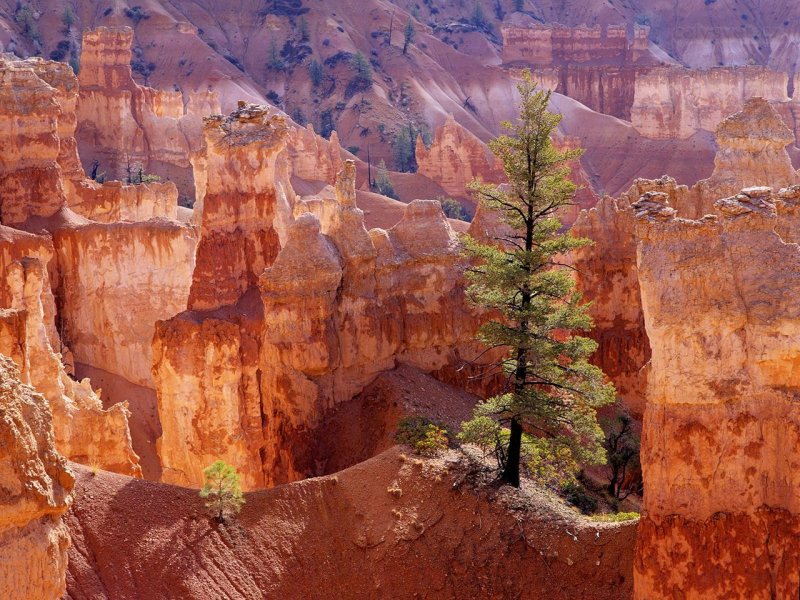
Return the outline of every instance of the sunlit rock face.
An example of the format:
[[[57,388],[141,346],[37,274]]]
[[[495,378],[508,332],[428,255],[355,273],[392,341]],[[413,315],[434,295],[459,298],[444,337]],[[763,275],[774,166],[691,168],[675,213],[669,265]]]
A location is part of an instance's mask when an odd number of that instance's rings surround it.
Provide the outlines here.
[[[171,221],[155,219],[143,222],[121,222],[106,224],[82,222],[68,224],[54,231],[54,237],[61,280],[60,294],[64,333],[77,361],[116,374],[137,385],[152,387],[151,368],[152,361],[151,344],[156,322],[174,315],[187,308],[197,242],[197,231],[195,227]]]
[[[416,159],[419,173],[426,176],[440,185],[450,196],[461,197],[467,195],[467,186],[472,180],[477,178],[487,182],[500,182],[505,178],[502,170],[484,143],[457,123],[450,114],[443,126],[437,128],[430,148],[426,148],[420,136],[416,143]]]
[[[538,76],[554,80],[545,86],[575,99],[595,111],[630,120],[637,75],[663,60],[671,60],[664,56],[655,56],[651,51],[648,38],[650,27],[635,25],[631,37],[626,25],[590,26],[567,27],[558,25],[532,23],[505,24],[501,29],[503,40],[502,58],[505,63],[528,65],[536,69]]]
[[[98,172],[104,172],[107,178],[123,180],[137,174],[140,168],[145,172],[168,176],[191,185],[190,158],[192,151],[200,146],[202,141],[201,115],[219,112],[219,101],[210,94],[160,90],[138,85],[133,79],[131,69],[133,30],[128,27],[100,27],[83,33],[80,73],[78,77],[80,89],[77,105],[77,141],[82,162],[87,172],[97,165]]]
[[[280,226],[274,216],[282,211],[281,172],[273,168],[280,159],[269,152],[271,142],[283,144],[280,124],[261,109],[247,105],[235,112],[228,136],[240,135],[241,145],[219,140],[213,152],[241,153],[240,163],[253,165],[252,178],[240,184],[244,190],[213,193],[210,184],[205,194],[202,236],[219,228],[236,235],[240,228],[272,225],[276,254],[259,276],[257,289],[248,285],[256,262],[214,266],[234,274],[220,278],[218,270],[202,271],[199,246],[193,287],[211,290],[210,281],[217,281],[229,304],[190,304],[190,310],[158,323],[153,342],[153,372],[163,433],[158,445],[165,481],[197,486],[202,483],[202,470],[214,456],[237,466],[248,489],[290,481],[315,473],[309,460],[307,435],[334,406],[357,395],[377,375],[403,361],[429,372],[447,370],[448,378],[463,361],[458,352],[478,354],[472,341],[478,320],[464,305],[458,239],[436,201],[411,202],[402,220],[392,229],[366,231],[363,212],[356,206],[355,163],[346,161],[330,194],[296,202]],[[251,198],[255,213],[237,212],[224,203],[225,198]],[[244,159],[254,147],[263,154],[259,164]],[[217,159],[207,161],[209,183]],[[242,180],[225,178],[228,187]],[[259,222],[251,214],[268,216]]]
[[[698,221],[678,219],[659,194],[647,196],[635,205],[638,237],[637,261],[645,321],[652,354],[642,453],[645,504],[637,545],[636,598],[657,598],[790,598],[799,593],[800,552],[795,541],[800,529],[797,488],[800,483],[800,414],[796,400],[800,385],[796,359],[800,317],[794,298],[800,287],[800,251],[784,237],[796,236],[800,190],[795,187],[775,193],[768,188],[750,188],[716,203],[717,214]]]
[[[0,57],[0,122],[4,123],[0,129],[0,218],[3,224],[21,223],[31,217],[49,217],[65,204],[65,198],[61,170],[58,163],[60,153],[59,134],[60,121],[63,113],[59,100],[59,92],[44,81],[37,73],[45,69],[54,69],[51,64],[40,60],[23,61]]]
[[[214,116],[205,119],[205,147],[194,159],[195,179],[198,198],[195,207],[195,220],[200,226],[200,239],[189,305],[192,310],[208,310],[236,303],[247,290],[254,287],[261,272],[273,262],[280,248],[280,239],[291,216],[289,182],[278,168],[278,158],[285,148],[288,131],[284,117],[274,114],[265,106],[241,103],[238,109],[226,117]]]
[[[636,263],[635,210],[631,206],[644,196],[653,197],[683,218],[698,219],[718,211],[715,204],[719,199],[761,182],[777,189],[798,182],[798,173],[793,169],[786,147],[794,138],[772,106],[762,98],[748,100],[742,110],[721,121],[716,131],[718,148],[713,175],[689,188],[666,176],[655,180],[637,179],[628,191],[616,199],[604,198],[594,209],[582,212],[572,229],[573,234],[593,239],[594,244],[575,253],[576,278],[585,298],[592,302],[589,310],[596,323],[591,335],[600,343],[594,359],[613,380],[626,404],[636,414],[643,414],[651,342],[645,329],[641,303],[641,292]]]
[[[635,128],[646,137],[662,139],[686,139],[701,130],[712,131],[726,116],[741,110],[751,97],[761,97],[774,102],[788,102],[787,89],[787,73],[756,66],[723,67],[697,71],[675,66],[650,69],[637,75],[635,85],[635,96],[630,118]]]
[[[57,452],[52,427],[52,415],[46,399],[28,386],[21,383],[18,369],[10,358],[0,355],[0,487],[3,491],[0,515],[0,587],[3,591],[3,597],[12,600],[48,599],[61,597],[65,590],[65,577],[70,537],[61,515],[69,508],[74,480],[62,455]]]

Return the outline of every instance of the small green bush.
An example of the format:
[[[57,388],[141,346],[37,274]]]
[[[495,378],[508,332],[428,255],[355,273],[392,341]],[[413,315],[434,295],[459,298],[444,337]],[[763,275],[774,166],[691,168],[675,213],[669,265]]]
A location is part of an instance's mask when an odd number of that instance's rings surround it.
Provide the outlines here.
[[[436,199],[442,204],[442,209],[445,215],[449,218],[469,222],[472,218],[465,208],[458,201],[451,198],[445,198],[441,197]]]
[[[140,6],[137,5],[131,8],[124,9],[125,16],[132,20],[136,26],[143,20],[149,19],[150,15]]]
[[[590,516],[590,520],[598,522],[622,522],[636,519],[640,517],[640,514],[636,512],[617,512],[619,513],[601,514]]]
[[[447,449],[449,444],[449,438],[446,428],[435,422],[425,417],[408,417],[401,420],[394,438],[398,443],[410,446],[416,454],[430,457],[435,456]]]
[[[561,491],[565,499],[571,504],[580,510],[584,514],[589,515],[595,512],[597,508],[597,501],[591,497],[582,485],[578,482],[570,482],[563,486]]]

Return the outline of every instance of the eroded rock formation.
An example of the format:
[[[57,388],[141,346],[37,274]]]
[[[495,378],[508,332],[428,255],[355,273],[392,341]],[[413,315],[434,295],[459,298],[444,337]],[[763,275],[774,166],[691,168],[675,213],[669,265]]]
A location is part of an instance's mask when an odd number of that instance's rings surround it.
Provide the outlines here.
[[[637,74],[635,81],[635,94],[630,118],[636,129],[646,137],[665,139],[685,139],[701,130],[712,131],[727,116],[740,110],[751,97],[758,96],[776,103],[792,104],[787,96],[788,82],[787,73],[756,66],[722,67],[698,71],[676,66],[651,69]],[[785,110],[788,117],[792,119],[792,110],[788,105]]]
[[[522,63],[532,66],[546,77],[555,79],[558,85],[553,90],[577,100],[593,110],[625,119],[631,119],[631,109],[635,102],[634,93],[637,74],[655,64],[670,59],[665,55],[656,55],[650,50],[648,26],[635,25],[630,33],[625,25],[567,27],[556,25],[532,23],[504,25],[501,29],[503,40],[502,58],[505,63]]]
[[[153,387],[151,376],[151,345],[156,321],[170,317],[186,309],[193,272],[197,233],[195,227],[171,221],[155,219],[143,222],[121,222],[104,224],[75,220],[58,227],[53,231],[61,283],[59,291],[65,338],[78,361],[118,375],[137,385]]]
[[[13,361],[0,354],[0,486],[3,490],[0,514],[0,587],[3,591],[3,597],[12,600],[48,599],[61,597],[65,590],[65,578],[70,535],[61,517],[70,505],[74,480],[64,458],[57,451],[52,430],[53,420],[47,400],[19,381],[19,373]]]
[[[355,396],[380,373],[403,361],[430,373],[458,361],[458,348],[471,348],[476,322],[464,305],[457,265],[459,259],[457,239],[436,201],[416,201],[407,207],[404,218],[391,230],[365,230],[362,211],[356,207],[355,164],[349,160],[339,176],[333,194],[295,203],[296,220],[286,230],[283,247],[272,229],[277,256],[259,277],[260,297],[245,275],[218,279],[222,293],[211,298],[225,298],[225,286],[232,282],[228,306],[202,305],[158,325],[155,338],[153,375],[156,381],[163,432],[159,446],[166,481],[199,486],[204,466],[215,456],[237,465],[247,487],[272,485],[306,476],[313,470],[303,449],[303,464],[295,464],[294,451],[307,442],[305,436],[332,407]],[[279,210],[275,186],[274,159],[265,140],[279,147],[283,142],[273,123],[253,106],[243,106],[236,112],[233,128],[246,127],[243,138],[260,140],[266,157],[252,178],[271,191],[260,195],[264,214],[272,215]],[[218,275],[197,270],[194,282],[206,287]],[[245,214],[226,221],[227,230],[236,232]],[[215,151],[239,152],[247,142],[231,149],[223,142]],[[207,193],[203,211],[210,210]],[[253,273],[254,266],[236,272]]]
[[[219,111],[218,101],[208,94],[175,91],[157,90],[139,85],[133,80],[131,68],[133,31],[130,27],[99,28],[84,32],[79,77],[80,89],[77,107],[77,137],[81,160],[87,172],[96,160],[106,177],[122,180],[141,169],[147,173],[154,173],[174,179],[187,193],[191,193],[190,155],[202,142],[200,115]]]
[[[36,72],[51,64],[38,60],[22,61],[2,57],[0,61],[0,120],[3,124],[0,135],[0,218],[3,224],[19,223],[35,216],[47,217],[56,212],[65,202],[61,170],[57,162],[61,151],[58,134],[60,121],[63,113],[58,100],[58,91],[46,83]],[[70,69],[65,65],[60,65],[65,69]]]
[[[780,225],[795,232],[800,189],[795,187],[773,194],[769,188],[752,188],[716,203],[719,214],[696,221],[678,219],[659,194],[646,197],[637,205],[638,264],[646,326],[653,353],[642,450],[645,502],[637,549],[636,598],[684,598],[790,598],[800,592],[800,555],[795,540],[800,531],[800,507],[797,502],[800,417],[796,401],[798,382],[796,368],[798,312],[793,299],[799,287],[800,254],[796,245],[785,243],[775,229]]]
[[[450,195],[457,198],[463,198],[468,194],[467,186],[473,179],[478,178],[486,182],[500,183],[504,178],[503,171],[485,144],[457,123],[450,113],[443,125],[437,128],[430,148],[426,148],[421,137],[417,137],[415,154],[419,173],[428,177],[437,183]]]
[[[194,220],[202,227],[189,305],[193,310],[207,310],[235,304],[248,289],[254,288],[261,272],[272,263],[280,248],[280,240],[291,217],[292,193],[285,170],[278,171],[278,159],[285,147],[288,133],[284,117],[273,113],[265,106],[240,103],[239,108],[228,116],[214,115],[205,119],[205,147],[193,160],[197,195]]]

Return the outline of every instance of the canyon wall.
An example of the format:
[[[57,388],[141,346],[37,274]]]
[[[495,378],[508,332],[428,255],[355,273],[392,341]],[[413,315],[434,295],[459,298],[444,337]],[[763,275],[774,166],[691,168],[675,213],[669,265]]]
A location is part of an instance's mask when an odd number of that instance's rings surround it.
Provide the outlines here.
[[[258,289],[248,287],[248,279],[240,273],[220,280],[216,271],[195,273],[195,281],[217,279],[231,290],[228,306],[202,304],[159,324],[153,342],[153,371],[163,432],[159,445],[164,481],[197,486],[202,483],[202,469],[219,457],[236,466],[247,489],[287,482],[316,473],[316,464],[309,452],[314,429],[335,405],[352,398],[380,373],[404,362],[429,372],[462,362],[457,352],[472,350],[476,320],[465,307],[457,265],[459,258],[457,238],[436,201],[411,202],[402,220],[390,230],[365,230],[363,212],[355,206],[355,163],[348,161],[332,193],[308,200],[297,199],[293,211],[296,218],[280,237],[275,233],[277,257],[260,275]],[[253,139],[257,128],[277,145],[283,141],[272,133],[274,125],[261,111],[242,139]],[[252,178],[263,182],[279,176],[266,158]],[[277,211],[278,194],[263,194],[270,202],[266,215]],[[237,119],[256,114],[256,106],[237,110]],[[216,151],[234,154],[240,149],[222,144]],[[229,222],[233,232],[242,216]]]
[[[153,173],[174,179],[186,194],[191,194],[190,155],[202,142],[200,117],[211,112],[219,112],[219,103],[213,95],[161,90],[140,86],[133,79],[131,69],[133,30],[128,27],[100,28],[84,31],[79,76],[80,91],[77,106],[77,140],[83,165],[89,171],[96,160],[100,172],[105,172],[108,179],[123,179],[137,173],[140,167],[145,173]]]
[[[0,235],[0,306],[5,314],[1,350],[16,361],[24,382],[30,384],[48,400],[54,418],[53,425],[56,448],[70,459],[131,475],[141,475],[138,458],[132,449],[128,425],[128,412],[125,404],[117,404],[106,410],[88,382],[77,382],[71,378],[72,354],[62,340],[56,319],[56,305],[52,289],[59,287],[60,275],[56,248],[50,235],[33,235],[3,226]],[[25,60],[2,58],[0,62],[0,95],[7,122],[0,135],[2,180],[0,184],[3,221],[41,232],[65,215],[67,195],[65,182],[82,177],[73,136],[75,126],[74,105],[77,94],[77,82],[70,68],[64,64],[37,59]]]
[[[793,293],[800,291],[800,252],[795,244],[787,244],[776,230],[797,231],[800,188],[794,187],[773,194],[769,188],[753,188],[715,203],[719,214],[696,221],[677,219],[658,193],[642,201],[637,219],[638,246],[637,257],[646,327],[653,351],[642,451],[645,494],[637,548],[635,597],[649,600],[661,598],[790,598],[800,593],[800,553],[795,542],[800,531],[798,495],[800,455],[800,412],[797,407],[798,382],[796,364],[799,316]]]
[[[485,182],[499,183],[505,178],[501,167],[485,144],[455,121],[450,113],[444,124],[437,128],[430,148],[426,148],[421,137],[417,137],[415,153],[419,173],[429,178],[440,185],[446,193],[456,198],[462,198],[468,195],[467,186],[473,179],[478,178]]]
[[[12,360],[0,354],[0,482],[3,491],[0,515],[0,587],[3,591],[3,597],[9,600],[51,599],[60,598],[65,591],[65,578],[70,535],[61,517],[70,505],[74,479],[63,457],[57,452],[52,429],[52,417],[47,400],[19,381],[19,372]]]
[[[2,57],[0,61],[0,152],[0,219],[4,225],[19,223],[36,216],[47,217],[56,212],[65,202],[61,171],[57,164],[61,152],[58,134],[62,113],[57,90],[46,83],[37,73],[44,64],[41,60],[21,61]]]
[[[61,281],[59,292],[65,340],[71,348],[77,361],[118,375],[135,384],[152,388],[151,367],[152,362],[151,343],[157,321],[174,315],[186,309],[192,277],[197,236],[196,227],[166,220],[156,219],[139,223],[124,222],[105,224],[86,222],[69,223],[53,231]]]
[[[635,204],[644,196],[655,194],[681,218],[696,219],[716,212],[715,202],[744,188],[761,184],[778,188],[800,182],[800,178],[792,166],[786,147],[793,139],[792,134],[770,103],[760,97],[747,100],[742,110],[722,121],[716,129],[717,151],[713,175],[690,188],[667,176],[654,180],[637,179],[626,193],[615,199],[606,197],[592,210],[582,212],[572,228],[573,234],[591,239],[596,243],[575,253],[576,279],[584,297],[592,302],[589,310],[596,324],[591,336],[600,344],[593,360],[611,377],[626,405],[635,414],[643,414],[651,343],[645,330],[641,301],[641,289],[636,267]]]
[[[772,71],[764,67],[755,66],[723,67],[704,70],[691,70],[680,67],[673,66],[650,69],[636,74],[634,98],[630,119],[638,131],[646,137],[660,139],[686,139],[700,130],[713,131],[726,116],[741,110],[747,100],[756,95],[776,103],[790,103],[787,95],[788,75],[784,72]],[[791,109],[786,107],[787,114],[791,114]]]
[[[630,120],[637,74],[668,58],[654,56],[649,47],[649,27],[635,25],[630,35],[625,25],[567,27],[556,25],[531,24],[526,26],[507,24],[500,29],[503,39],[502,57],[505,64],[523,63],[557,81],[553,91],[569,96],[595,111]]]

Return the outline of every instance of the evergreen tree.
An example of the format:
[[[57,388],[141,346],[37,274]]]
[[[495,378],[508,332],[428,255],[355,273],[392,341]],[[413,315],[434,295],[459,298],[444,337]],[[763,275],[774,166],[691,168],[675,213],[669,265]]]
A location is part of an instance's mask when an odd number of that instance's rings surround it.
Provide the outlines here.
[[[528,70],[518,88],[521,98],[518,122],[501,124],[507,133],[490,142],[490,148],[502,163],[509,184],[502,186],[474,182],[471,187],[484,209],[498,211],[506,230],[487,245],[466,236],[464,246],[476,263],[468,272],[468,296],[492,317],[481,329],[479,339],[489,348],[508,348],[508,353],[493,367],[506,375],[506,391],[477,406],[475,417],[490,416],[511,429],[500,455],[503,481],[518,487],[524,431],[542,441],[544,461],[567,450],[581,463],[603,463],[603,434],[597,422],[596,408],[615,401],[614,385],[606,382],[602,371],[587,360],[598,344],[575,333],[589,330],[593,325],[570,274],[562,265],[562,255],[591,242],[562,232],[556,211],[571,203],[577,187],[568,179],[569,163],[580,156],[581,150],[558,151],[550,140],[562,117],[547,111],[551,92],[538,91]]]
[[[405,123],[398,131],[392,144],[395,165],[397,170],[401,172],[416,172],[417,168],[416,155],[416,143],[417,135],[423,133],[417,129],[413,123]]]
[[[368,87],[372,85],[372,69],[367,58],[359,51],[352,56],[351,65],[355,72],[355,78]]]
[[[308,69],[312,84],[312,86],[316,88],[322,83],[324,75],[323,67],[319,61],[315,59],[312,59],[309,64]]]
[[[245,502],[240,485],[239,476],[234,467],[222,461],[218,460],[204,470],[205,484],[199,493],[200,497],[206,499],[206,506],[215,513],[217,520],[223,522],[226,513],[231,514],[238,513]]]
[[[409,19],[406,24],[404,30],[404,42],[402,54],[406,55],[408,47],[414,40],[416,33],[411,19]]]
[[[373,190],[389,198],[398,199],[398,197],[395,191],[388,172],[385,162],[381,160],[378,166],[375,180],[373,186]]]

